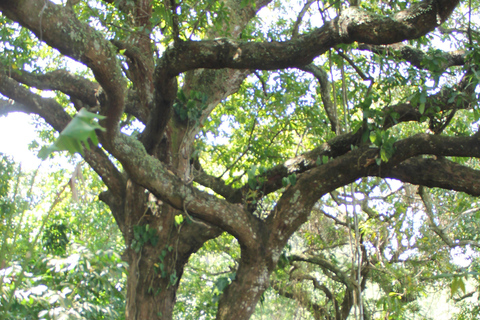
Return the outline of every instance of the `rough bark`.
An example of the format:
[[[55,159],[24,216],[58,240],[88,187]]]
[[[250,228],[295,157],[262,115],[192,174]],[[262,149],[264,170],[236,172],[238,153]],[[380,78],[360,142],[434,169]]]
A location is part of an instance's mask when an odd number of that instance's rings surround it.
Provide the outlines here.
[[[233,235],[240,243],[242,254],[236,278],[220,298],[217,319],[248,319],[269,283],[269,278],[288,239],[307,219],[315,203],[324,195],[361,177],[372,176],[390,177],[414,183],[461,191],[480,196],[479,171],[445,160],[422,159],[422,155],[466,157],[480,157],[480,137],[449,137],[438,135],[419,134],[396,142],[394,155],[388,161],[377,164],[380,150],[360,143],[365,128],[340,135],[309,152],[278,165],[267,172],[263,196],[281,189],[283,177],[295,172],[299,177],[297,184],[286,188],[266,220],[261,220],[242,205],[247,187],[234,188],[218,178],[210,177],[200,170],[194,174],[190,157],[193,144],[202,124],[221,100],[236,92],[247,75],[254,69],[268,70],[297,67],[315,74],[328,95],[328,82],[322,70],[308,65],[314,59],[337,45],[362,42],[375,52],[379,49],[372,45],[386,45],[423,36],[447,19],[459,1],[438,0],[421,2],[390,17],[370,13],[358,7],[350,7],[340,12],[339,16],[316,29],[283,42],[246,42],[239,39],[244,27],[268,1],[257,1],[255,6],[242,7],[238,1],[225,1],[233,13],[230,21],[231,37],[218,39],[211,29],[203,41],[181,40],[173,27],[175,40],[157,60],[148,34],[153,28],[150,24],[152,9],[150,1],[118,2],[119,11],[126,12],[133,26],[143,27],[142,32],[131,32],[125,41],[110,41],[85,22],[78,20],[72,8],[41,0],[3,0],[0,4],[2,14],[30,30],[42,41],[62,54],[82,63],[93,72],[95,82],[59,70],[40,75],[27,72],[11,75],[0,64],[0,93],[16,103],[0,103],[0,114],[18,110],[39,115],[60,132],[71,118],[55,100],[41,97],[24,87],[55,90],[68,94],[76,107],[98,108],[106,116],[107,134],[99,134],[105,151],[97,147],[85,152],[85,159],[104,181],[108,189],[100,198],[109,205],[128,246],[125,257],[129,264],[126,319],[171,319],[179,281],[189,257],[207,241],[225,231]],[[178,90],[178,77],[183,73],[183,91],[199,90],[208,96],[198,121],[181,120],[172,113]],[[394,121],[387,116],[383,127],[388,128],[405,121],[419,121],[419,109],[407,103],[390,107],[385,113],[394,111],[401,116]],[[147,126],[140,139],[121,133],[118,123],[125,112],[136,117]],[[147,228],[155,230],[156,241],[146,242],[140,247],[132,246],[135,236],[135,228]],[[353,292],[345,295],[341,318],[346,319],[353,303]],[[444,92],[430,97],[425,110],[433,107],[435,102],[449,100]],[[192,179],[213,189],[222,198],[200,190],[192,185]],[[174,217],[180,214],[195,221],[191,224],[174,225]],[[331,109],[330,118],[334,131],[338,133],[338,120]],[[317,165],[316,160],[323,155],[334,159],[324,165]],[[124,172],[120,172],[108,157],[114,156],[122,165]],[[120,52],[127,60],[128,70],[122,67]],[[442,103],[443,110],[452,110],[452,103]],[[463,60],[457,57],[449,65],[462,64]],[[460,89],[474,90],[474,86],[460,85]],[[418,65],[418,59],[411,59],[413,64]],[[328,108],[329,100],[325,97],[324,103]],[[471,107],[468,103],[456,107]]]

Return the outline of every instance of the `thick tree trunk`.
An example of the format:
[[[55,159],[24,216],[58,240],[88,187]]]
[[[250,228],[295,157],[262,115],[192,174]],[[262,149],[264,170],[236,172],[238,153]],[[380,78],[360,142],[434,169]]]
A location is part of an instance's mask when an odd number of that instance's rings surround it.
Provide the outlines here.
[[[177,273],[182,273],[183,267],[162,277],[161,270],[155,265],[158,265],[158,255],[155,254],[157,250],[143,250],[141,253],[134,255],[137,260],[130,264],[129,269],[127,292],[126,320],[151,319],[172,319],[172,316],[178,284]],[[173,261],[173,257],[167,257],[162,261],[166,265]]]
[[[178,285],[178,279],[183,271],[183,264],[176,264],[171,243],[176,234],[172,216],[175,214],[175,210],[147,193],[144,188],[128,181],[124,208],[125,226],[124,234],[126,245],[125,257],[129,265],[129,270],[127,284],[126,320],[149,319],[171,319]],[[163,220],[159,219],[160,215],[167,218]]]
[[[221,320],[228,320],[232,319],[239,320],[249,319],[253,313],[260,298],[269,285],[269,279],[271,271],[269,270],[267,262],[264,255],[256,253],[251,253],[246,257],[246,250],[242,250],[242,258],[234,281],[229,285],[220,298],[216,319]]]
[[[180,225],[175,224],[175,216],[183,213],[157,199],[152,195],[146,192],[144,188],[128,181],[122,214],[116,216],[125,216],[125,223],[123,229],[126,245],[126,250],[124,256],[129,265],[129,270],[127,282],[127,293],[126,320],[132,320],[147,319],[151,320],[160,319],[171,319],[176,299],[176,294],[184,268],[190,256],[197,251],[207,241],[218,236],[223,231],[204,223],[184,223]],[[119,208],[111,204],[111,208]]]

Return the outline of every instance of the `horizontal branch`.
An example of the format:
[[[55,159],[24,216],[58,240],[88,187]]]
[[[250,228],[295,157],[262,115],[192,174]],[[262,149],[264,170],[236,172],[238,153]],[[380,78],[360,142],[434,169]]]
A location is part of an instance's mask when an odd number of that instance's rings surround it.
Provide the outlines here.
[[[69,96],[80,100],[91,108],[99,104],[98,103],[96,95],[100,87],[98,84],[76,75],[65,70],[57,70],[43,74],[35,74],[23,70],[20,72],[11,72],[11,78],[30,87],[36,88],[42,90],[58,90]],[[4,67],[0,62],[0,68]]]
[[[336,18],[318,29],[285,42],[245,42],[226,39],[220,39],[200,41],[180,41],[165,51],[158,64],[159,68],[166,68],[167,72],[161,72],[168,76],[174,76],[186,71],[201,68],[214,68],[255,69],[270,70],[308,65],[315,58],[336,45],[356,42],[375,45],[390,44],[421,37],[434,29],[438,24],[438,20],[445,21],[460,1],[439,0],[434,2],[426,1],[399,12],[391,17],[374,14],[355,6],[347,8]]]
[[[408,183],[430,187],[435,187],[464,192],[471,195],[476,196],[480,195],[480,171],[467,167],[446,159],[437,160],[430,158],[412,158],[401,163],[392,168],[379,173],[378,176],[386,178],[392,178]]]
[[[433,54],[427,53],[422,50],[409,45],[401,44],[395,44],[383,46],[375,45],[360,44],[358,48],[360,50],[366,50],[382,56],[391,56],[396,59],[401,58],[408,62],[412,65],[420,69],[429,69],[432,67],[426,63],[427,59],[437,59],[440,63],[434,66],[436,70],[430,70],[433,71],[442,71],[453,66],[461,66],[465,64],[465,57],[467,52],[464,50],[459,50],[450,52],[436,51]]]

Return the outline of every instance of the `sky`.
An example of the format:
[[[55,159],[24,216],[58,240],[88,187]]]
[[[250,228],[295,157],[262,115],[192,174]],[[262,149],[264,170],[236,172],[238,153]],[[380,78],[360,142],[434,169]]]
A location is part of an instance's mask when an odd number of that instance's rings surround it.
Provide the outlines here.
[[[31,124],[31,116],[23,113],[15,112],[17,113],[12,113],[6,116],[0,116],[0,153],[12,156],[16,162],[21,162],[24,169],[28,170],[32,170],[37,168],[41,162],[37,157],[35,152],[28,150],[29,143],[36,138],[36,135],[33,124]]]

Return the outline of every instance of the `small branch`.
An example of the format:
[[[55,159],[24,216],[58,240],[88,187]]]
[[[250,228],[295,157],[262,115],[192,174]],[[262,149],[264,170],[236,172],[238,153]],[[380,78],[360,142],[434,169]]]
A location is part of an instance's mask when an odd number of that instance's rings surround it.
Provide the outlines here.
[[[321,96],[322,101],[329,120],[331,124],[332,131],[338,134],[340,127],[336,108],[334,104],[331,99],[331,90],[330,83],[328,80],[328,76],[326,72],[322,68],[312,64],[304,66],[299,68],[299,69],[310,73],[317,78],[320,86]]]
[[[319,266],[322,268],[332,272],[332,273],[336,275],[331,278],[335,280],[339,281],[345,285],[351,290],[356,287],[356,283],[344,272],[339,268],[333,264],[328,261],[317,256],[312,257],[308,257],[303,255],[294,255],[289,258],[293,261],[299,261],[308,262]]]
[[[261,83],[263,92],[265,97],[268,97],[267,89],[267,85],[263,79],[262,79],[260,75],[257,71],[253,71],[253,73],[257,78],[260,82]]]
[[[177,4],[175,0],[164,0],[165,8],[165,9],[170,11],[172,15],[172,30],[174,42],[176,43],[180,40],[179,21],[177,13]]]
[[[459,246],[462,247],[469,245],[475,247],[480,248],[480,243],[470,240],[453,240],[445,233],[445,229],[441,229],[435,222],[435,219],[433,210],[434,206],[429,193],[424,186],[420,186],[418,191],[420,195],[425,207],[425,211],[430,220],[430,224],[434,232],[442,239],[445,244],[451,248],[454,248]]]
[[[456,298],[452,299],[456,302],[459,302],[466,299],[472,297],[475,293],[476,295],[477,291],[473,291],[468,293],[467,293],[462,296],[458,298]]]
[[[249,150],[251,146],[251,142],[253,138],[254,129],[255,129],[257,121],[255,117],[254,116],[252,127],[250,132],[249,139],[247,143],[247,147],[237,158],[218,178],[219,179],[220,179],[235,166],[235,165]]]
[[[478,36],[480,35],[480,32],[475,30],[462,29],[454,28],[447,28],[439,26],[437,29],[443,34],[450,34],[454,33],[467,34],[467,36],[469,32]]]
[[[350,228],[350,225],[348,223],[344,222],[337,218],[332,215],[329,214],[323,210],[320,211],[328,218],[332,219],[336,224],[341,225],[345,227]]]
[[[304,16],[310,7],[316,0],[308,0],[298,15],[297,19],[293,26],[292,37],[292,39],[296,38],[298,35],[299,31],[299,27],[302,21]]]
[[[350,66],[354,68],[354,69],[357,73],[362,79],[364,81],[371,81],[372,85],[374,81],[374,79],[370,77],[368,77],[366,76],[360,68],[356,66],[355,62],[351,59],[345,54],[340,50],[336,50],[338,55],[340,56],[350,64]]]
[[[478,212],[480,209],[480,208],[476,207],[478,208],[473,208],[465,211],[459,214],[451,223],[446,226],[445,226],[444,230],[450,229],[458,220],[465,216]]]

